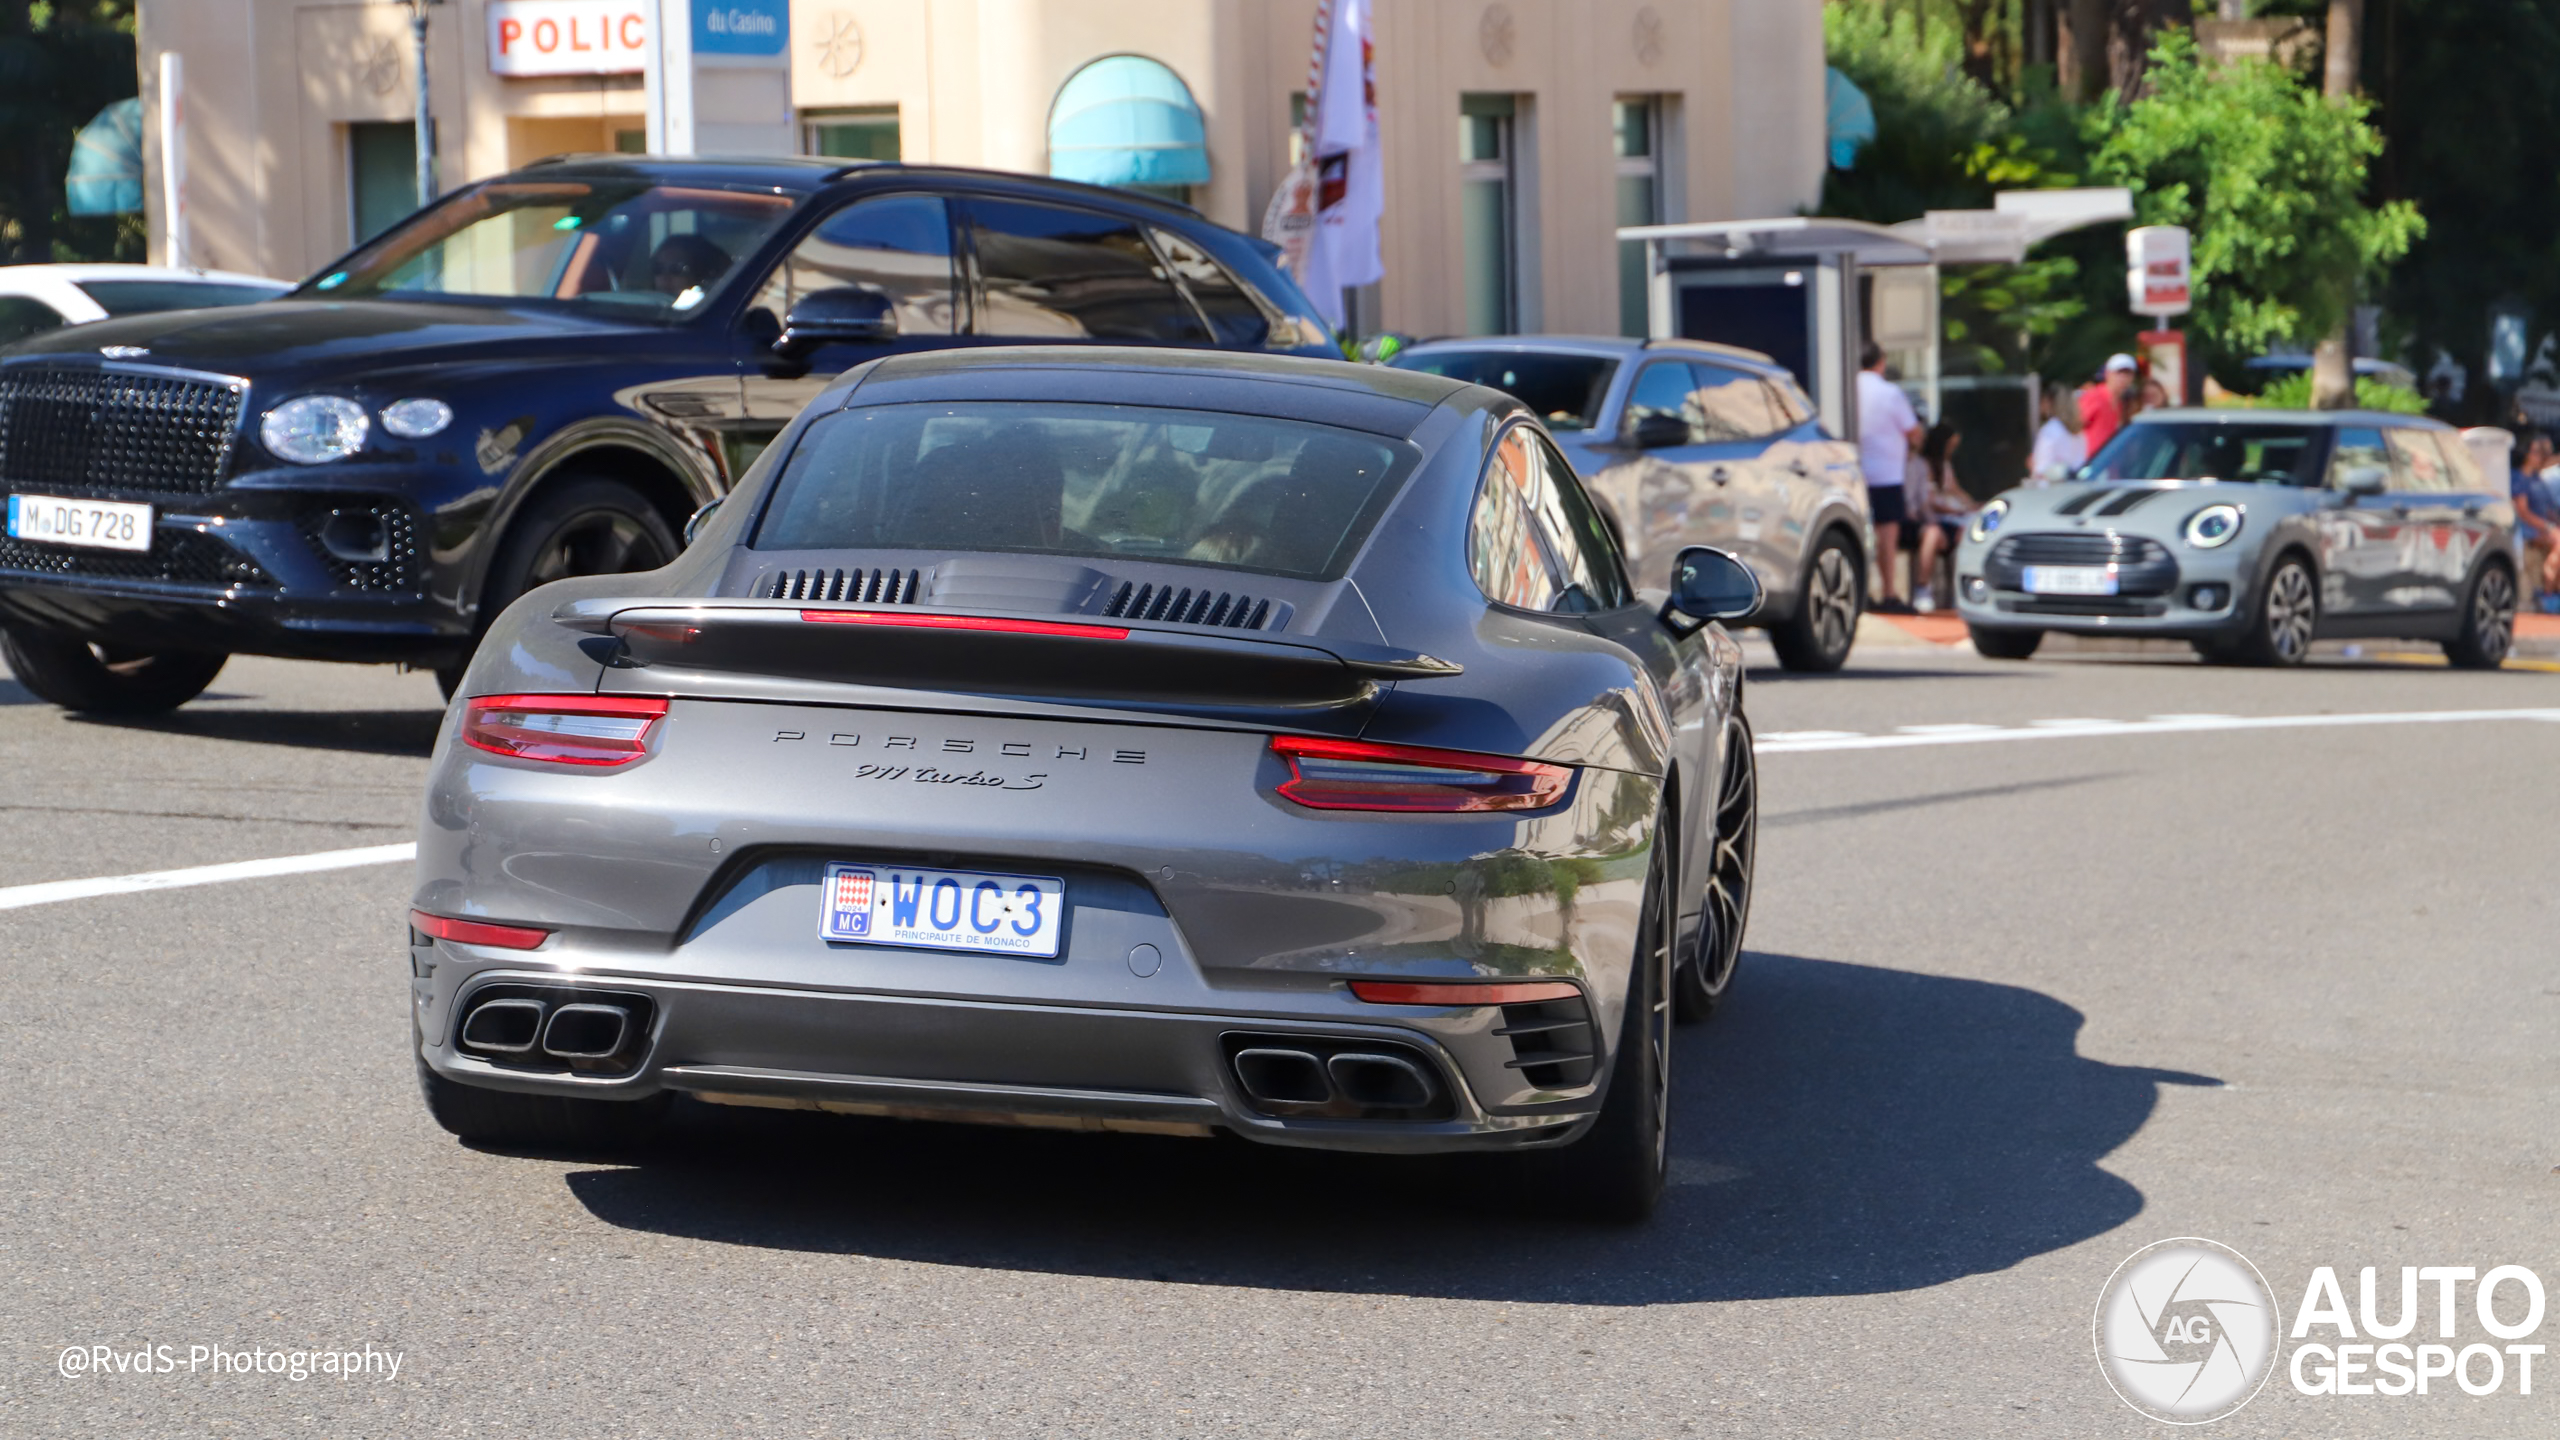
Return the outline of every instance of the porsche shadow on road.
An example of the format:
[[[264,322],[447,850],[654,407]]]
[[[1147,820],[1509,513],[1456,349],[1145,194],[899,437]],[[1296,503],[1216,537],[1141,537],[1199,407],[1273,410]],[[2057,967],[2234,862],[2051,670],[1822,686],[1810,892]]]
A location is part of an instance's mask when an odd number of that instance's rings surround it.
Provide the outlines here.
[[[614,1225],[719,1243],[1031,1271],[1266,1288],[1536,1302],[1635,1304],[1894,1292],[1998,1269],[2108,1231],[2141,1212],[2142,1194],[2099,1163],[2147,1122],[2161,1084],[2219,1085],[2207,1077],[2096,1062],[2076,1053],[2081,1013],[2032,989],[1797,957],[1751,954],[1726,1014],[1679,1035],[1675,1183],[1650,1225],[1623,1229],[1560,1222],[1501,1165],[1375,1159],[1218,1142],[1038,1133],[699,1107],[658,1154],[635,1167],[572,1171],[566,1183],[591,1212]]]

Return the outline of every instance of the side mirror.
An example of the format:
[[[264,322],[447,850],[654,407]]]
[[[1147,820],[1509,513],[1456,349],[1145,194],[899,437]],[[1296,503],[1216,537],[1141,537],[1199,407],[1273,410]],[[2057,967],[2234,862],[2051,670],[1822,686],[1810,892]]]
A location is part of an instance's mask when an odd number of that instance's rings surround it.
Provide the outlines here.
[[[1673,611],[1699,621],[1746,619],[1757,612],[1763,602],[1763,587],[1754,572],[1728,552],[1701,545],[1682,548],[1673,563],[1671,594],[1664,607],[1666,620]]]
[[[815,291],[801,297],[791,308],[772,347],[782,355],[796,355],[826,343],[875,343],[895,339],[899,330],[891,298],[874,289],[848,286]]]
[[[687,548],[695,541],[699,533],[723,503],[725,497],[719,497],[706,502],[692,513],[683,526],[682,541]]]
[[[1690,426],[1680,417],[1656,412],[1640,417],[1626,431],[1629,442],[1637,448],[1646,450],[1675,447],[1690,443],[1692,438]]]
[[[2382,493],[2387,489],[2389,473],[2386,467],[2368,464],[2351,467],[2342,473],[2339,480],[2339,487],[2344,493],[2355,496],[2368,496]]]

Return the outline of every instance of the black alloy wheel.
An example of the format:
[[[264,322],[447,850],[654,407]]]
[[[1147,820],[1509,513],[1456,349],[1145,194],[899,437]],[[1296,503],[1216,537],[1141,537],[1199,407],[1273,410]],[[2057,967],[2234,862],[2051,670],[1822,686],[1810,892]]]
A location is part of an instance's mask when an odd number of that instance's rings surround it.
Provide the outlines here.
[[[1722,766],[1710,822],[1710,864],[1701,925],[1695,946],[1676,972],[1673,992],[1676,1018],[1685,1024],[1711,1017],[1726,995],[1741,958],[1752,892],[1757,830],[1757,774],[1748,719],[1736,713],[1727,724]]]
[[[2515,579],[2501,562],[2484,563],[2473,581],[2460,632],[2455,639],[2444,643],[2443,648],[2451,666],[2468,669],[2496,669],[2503,665],[2512,649],[2517,593]]]
[[[2251,665],[2290,667],[2306,662],[2317,627],[2319,608],[2317,590],[2308,568],[2299,557],[2289,556],[2279,561],[2260,589],[2250,625],[2232,651],[2232,658]]]
[[[1673,1014],[1672,991],[1677,918],[1676,867],[1669,830],[1657,822],[1653,861],[1648,870],[1642,923],[1633,959],[1623,1017],[1601,1112],[1584,1136],[1564,1149],[1532,1152],[1549,1166],[1567,1204],[1590,1218],[1625,1223],[1641,1222],[1651,1214],[1667,1179]]]
[[[1791,671],[1820,673],[1838,670],[1850,654],[1863,604],[1863,564],[1850,542],[1836,530],[1824,533],[1808,566],[1795,615],[1769,628],[1769,638],[1782,667]]]
[[[566,476],[552,482],[513,520],[485,580],[477,613],[482,630],[519,596],[544,584],[567,578],[654,570],[671,562],[682,549],[666,520],[645,497],[624,482],[600,476]],[[449,699],[456,690],[468,658],[437,671],[438,681]]]
[[[202,693],[224,667],[229,657],[224,653],[171,651],[149,652],[122,647],[93,645],[66,635],[13,628],[0,632],[0,654],[19,683],[38,697],[70,711],[109,716],[141,716],[167,713]]]

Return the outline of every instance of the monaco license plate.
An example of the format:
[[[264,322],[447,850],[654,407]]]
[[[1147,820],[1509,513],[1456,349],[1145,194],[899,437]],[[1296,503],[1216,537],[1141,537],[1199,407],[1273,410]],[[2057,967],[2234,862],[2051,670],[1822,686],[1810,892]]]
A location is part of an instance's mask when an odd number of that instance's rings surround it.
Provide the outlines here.
[[[149,504],[73,499],[30,494],[10,494],[7,505],[6,532],[11,538],[63,546],[138,552],[149,552],[154,512]]]
[[[2028,593],[2054,595],[2114,595],[2118,593],[2118,577],[2110,568],[2101,566],[2024,566],[2023,586]]]
[[[1054,877],[929,869],[891,865],[830,863],[824,875],[819,931],[825,941],[983,952],[1054,959],[1060,948],[1063,912],[1063,881]]]

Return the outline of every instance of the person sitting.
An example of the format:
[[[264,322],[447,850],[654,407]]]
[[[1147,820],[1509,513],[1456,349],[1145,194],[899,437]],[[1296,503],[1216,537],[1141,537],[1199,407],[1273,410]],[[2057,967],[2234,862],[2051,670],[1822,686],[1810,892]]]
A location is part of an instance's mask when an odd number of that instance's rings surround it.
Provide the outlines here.
[[[1914,589],[1917,608],[1925,612],[1936,609],[1933,584],[1941,557],[1952,554],[1964,526],[1978,508],[1957,478],[1954,460],[1962,435],[1952,424],[1943,420],[1929,429],[1921,448],[1923,487],[1912,492],[1916,504],[1913,522],[1918,528],[1917,572]]]
[[[2086,462],[2088,455],[2079,406],[2069,392],[2057,387],[2044,390],[2041,404],[2046,416],[2036,435],[2030,459],[2029,485],[2042,486],[2067,480]]]
[[[2526,428],[2519,436],[2520,452],[2510,468],[2510,494],[2514,509],[2517,539],[2524,552],[2527,585],[2535,585],[2541,596],[2540,608],[2551,612],[2560,598],[2560,503],[2556,503],[2545,474],[2554,466],[2554,446],[2549,434],[2537,428]]]
[[[657,292],[680,298],[688,291],[705,291],[729,270],[733,260],[721,246],[698,234],[680,233],[669,236],[656,247],[650,258],[650,287]]]

